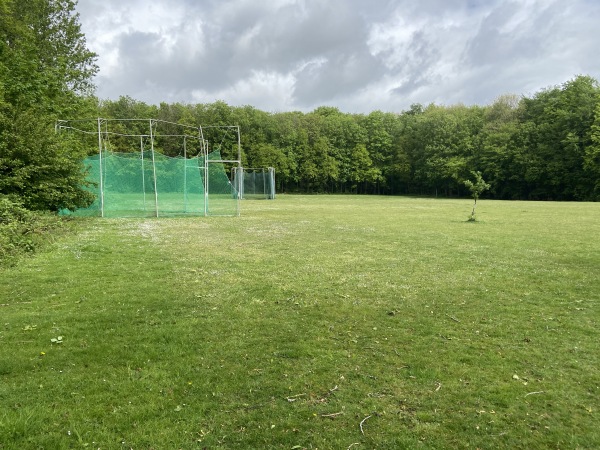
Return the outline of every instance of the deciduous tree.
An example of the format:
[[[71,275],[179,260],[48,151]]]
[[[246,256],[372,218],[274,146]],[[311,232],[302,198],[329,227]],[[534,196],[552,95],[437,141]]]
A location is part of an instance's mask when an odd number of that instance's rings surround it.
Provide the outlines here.
[[[85,148],[70,141],[68,136],[54,134],[54,123],[57,118],[68,118],[95,108],[96,103],[92,96],[92,78],[96,71],[95,54],[88,50],[75,10],[76,2],[71,0],[5,0],[0,3],[0,155],[0,193],[18,197],[28,208],[53,210],[84,206],[91,200],[90,195],[83,189],[84,179],[81,162],[86,153]]]

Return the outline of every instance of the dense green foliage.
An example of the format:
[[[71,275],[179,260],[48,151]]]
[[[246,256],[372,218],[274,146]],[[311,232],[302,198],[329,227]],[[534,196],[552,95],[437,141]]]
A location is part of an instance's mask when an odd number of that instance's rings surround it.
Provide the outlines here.
[[[65,229],[66,220],[59,219],[56,215],[42,212],[35,212],[27,210],[23,205],[0,195],[0,267],[10,266],[22,255],[33,251],[52,240],[57,231]]]
[[[588,76],[579,76],[561,85],[543,90],[530,97],[502,96],[488,106],[467,106],[413,105],[410,110],[399,113],[372,112],[368,114],[346,114],[333,107],[320,107],[309,113],[295,112],[266,113],[250,106],[234,107],[220,101],[210,104],[171,104],[149,105],[127,97],[104,102],[100,109],[100,116],[111,118],[151,117],[187,124],[218,125],[241,125],[244,165],[252,167],[272,166],[276,168],[278,191],[345,193],[366,193],[464,196],[469,194],[462,182],[473,171],[479,171],[491,186],[485,196],[500,199],[584,200],[597,200],[600,194],[600,86],[596,80]],[[177,153],[179,149],[164,148],[165,153]],[[229,145],[233,157],[235,141]]]
[[[57,118],[82,114],[94,110],[96,102],[91,97],[91,80],[96,71],[95,55],[87,50],[75,10],[76,1],[70,0],[0,0],[0,194],[8,195],[22,203],[27,209],[42,210],[56,210],[67,207],[72,208],[88,204],[92,198],[83,188],[82,158],[85,154],[84,146],[65,140],[70,138],[54,134],[54,123]]]

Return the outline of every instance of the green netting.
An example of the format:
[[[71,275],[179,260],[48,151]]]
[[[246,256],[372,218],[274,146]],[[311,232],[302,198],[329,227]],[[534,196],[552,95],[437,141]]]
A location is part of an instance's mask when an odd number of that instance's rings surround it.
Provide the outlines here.
[[[187,158],[179,157],[168,157],[155,152],[146,151],[135,153],[103,153],[101,161],[98,155],[86,158],[85,164],[88,169],[87,179],[91,184],[90,190],[96,194],[96,200],[90,207],[78,210],[72,214],[80,216],[129,217],[153,217],[183,215],[237,215],[239,211],[237,205],[237,196],[221,162],[210,162],[206,171],[204,157]],[[208,161],[217,161],[221,159],[220,152],[216,151],[208,155]],[[208,186],[205,182],[208,171]],[[207,185],[208,191],[204,193]]]
[[[234,175],[234,185],[237,186],[240,192],[240,198],[245,199],[275,199],[275,174],[273,168],[262,168],[258,169],[246,168],[236,168]]]
[[[87,208],[77,210],[75,214],[67,210],[61,211],[61,214],[73,214],[79,216],[99,216],[100,206],[99,185],[98,185],[100,178],[100,164],[99,155],[89,157],[84,160],[84,164],[88,171],[86,179],[89,182],[93,184],[86,188],[97,196],[96,197],[93,203]]]
[[[219,152],[213,152],[208,155],[207,174],[207,194],[206,198],[207,204],[207,214],[215,216],[227,216],[239,214],[239,207],[238,194],[228,177],[223,164],[220,162],[221,156]],[[201,163],[205,164],[203,158]]]

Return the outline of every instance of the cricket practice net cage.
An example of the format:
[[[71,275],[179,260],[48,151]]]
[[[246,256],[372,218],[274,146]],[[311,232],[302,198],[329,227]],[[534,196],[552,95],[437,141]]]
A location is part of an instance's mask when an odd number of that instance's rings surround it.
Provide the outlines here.
[[[240,213],[238,190],[230,179],[226,166],[239,166],[240,160],[223,159],[220,147],[208,153],[208,145],[200,128],[199,135],[191,135],[176,132],[168,134],[164,131],[160,134],[159,121],[148,120],[149,128],[148,133],[131,134],[126,132],[107,131],[106,119],[98,119],[98,131],[93,132],[74,127],[62,120],[60,126],[63,130],[82,132],[86,134],[97,134],[98,153],[87,157],[83,162],[87,172],[87,189],[95,194],[96,199],[89,207],[62,213],[78,216],[123,217],[154,217],[191,215],[202,216],[234,216]],[[181,156],[168,156],[157,150],[160,142],[164,148],[173,140],[182,143]],[[132,151],[112,151],[120,138],[121,145],[117,148],[123,148],[123,140],[133,139],[139,149]],[[190,157],[187,142],[195,139],[199,146]],[[239,137],[239,127],[235,129]]]
[[[233,177],[234,183],[239,193],[240,199],[275,199],[275,171],[273,167],[265,168],[255,168],[233,167]]]

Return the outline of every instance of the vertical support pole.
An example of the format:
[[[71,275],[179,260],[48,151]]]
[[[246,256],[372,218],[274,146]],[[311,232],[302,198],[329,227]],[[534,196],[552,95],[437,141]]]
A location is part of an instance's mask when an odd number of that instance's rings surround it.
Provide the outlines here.
[[[205,192],[204,213],[204,217],[208,216],[208,212],[209,190],[209,183],[208,154],[207,154],[204,159],[205,181]]]
[[[184,162],[183,166],[184,170],[184,178],[183,183],[184,191],[183,196],[184,194],[184,213],[188,212],[187,211],[187,158],[186,141],[187,135],[184,134],[183,148],[184,150]]]
[[[269,169],[269,175],[270,195],[269,199],[275,199],[275,170],[272,166]]]
[[[240,167],[236,168],[236,177],[237,181],[236,185],[237,193],[237,198],[241,200],[242,199],[244,199],[244,182],[245,172],[244,168]]]
[[[199,134],[201,150],[202,153],[205,157],[206,152],[205,141],[203,135],[203,131],[201,125],[199,128]]]
[[[241,167],[241,140],[240,129],[239,124],[237,127],[236,125],[237,133],[238,157],[238,167]],[[240,200],[239,196],[236,196],[236,215],[239,216],[240,214]]]
[[[150,126],[150,130],[151,150],[152,159],[153,173],[154,182],[155,204],[155,217],[159,217],[158,201],[157,186],[156,166],[155,162],[154,149],[154,140],[153,125],[153,121],[151,118],[149,122]]]
[[[146,210],[146,199],[145,186],[144,155],[143,140],[143,136],[140,136],[140,141],[141,163],[142,180],[143,198],[143,203],[144,213]]]
[[[237,130],[237,137],[238,155],[238,167],[241,167],[241,144],[240,129],[239,124],[236,128]]]
[[[199,132],[201,141],[201,145],[204,163],[204,181],[204,217],[208,216],[208,162],[207,164],[208,156],[208,146],[203,136],[203,131],[200,125]]]
[[[99,164],[100,180],[99,184],[100,194],[100,209],[101,217],[104,217],[104,171],[102,159],[103,157],[102,147],[101,124],[101,118],[97,118],[98,130],[98,134],[99,156]]]

